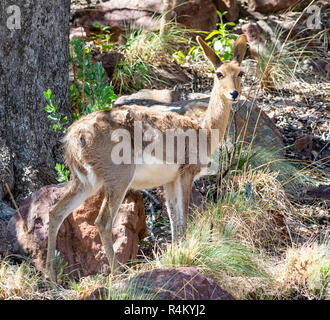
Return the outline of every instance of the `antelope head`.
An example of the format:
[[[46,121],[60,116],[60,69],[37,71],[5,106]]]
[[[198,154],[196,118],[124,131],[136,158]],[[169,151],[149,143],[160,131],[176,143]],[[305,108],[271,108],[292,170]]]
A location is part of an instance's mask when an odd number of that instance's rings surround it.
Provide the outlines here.
[[[237,101],[239,95],[241,91],[241,80],[243,73],[241,70],[240,65],[245,55],[247,47],[247,41],[245,35],[240,35],[235,42],[233,50],[234,59],[228,62],[222,62],[221,60],[214,51],[211,47],[209,47],[201,37],[197,36],[197,41],[202,48],[205,55],[211,63],[213,65],[215,73],[214,88],[218,94],[220,94],[219,98],[223,98],[231,102]]]

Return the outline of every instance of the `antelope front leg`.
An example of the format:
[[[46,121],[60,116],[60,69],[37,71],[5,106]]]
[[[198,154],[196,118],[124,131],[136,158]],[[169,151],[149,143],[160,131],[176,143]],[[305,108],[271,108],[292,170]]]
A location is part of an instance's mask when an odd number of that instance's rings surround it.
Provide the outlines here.
[[[173,182],[169,183],[164,186],[165,195],[166,199],[166,205],[167,207],[171,225],[172,241],[174,242],[178,242],[179,238],[185,236],[187,225],[187,218],[193,177],[189,172],[184,172]]]
[[[49,223],[48,244],[47,254],[46,267],[46,271],[48,276],[52,281],[56,282],[56,273],[54,269],[55,252],[56,248],[56,242],[58,230],[61,224],[57,221],[52,213],[50,213],[49,218]]]
[[[106,177],[104,181],[104,190],[105,196],[98,216],[94,224],[97,226],[111,270],[115,270],[119,264],[114,252],[112,236],[112,227],[124,198],[133,178],[135,167],[128,165],[126,166],[113,166],[106,170],[111,173],[111,176]]]
[[[109,264],[111,270],[115,270],[118,266],[118,262],[115,255],[113,248],[112,233],[112,227],[114,218],[110,210],[110,205],[109,194],[105,193],[105,196],[98,216],[95,221],[95,225],[97,226],[100,236]]]

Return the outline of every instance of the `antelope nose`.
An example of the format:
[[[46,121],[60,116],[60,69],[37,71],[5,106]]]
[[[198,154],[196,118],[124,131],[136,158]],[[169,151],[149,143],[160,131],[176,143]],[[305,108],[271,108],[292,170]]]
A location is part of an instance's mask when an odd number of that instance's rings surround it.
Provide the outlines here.
[[[234,90],[230,92],[230,94],[234,100],[238,97],[239,94],[238,91]]]

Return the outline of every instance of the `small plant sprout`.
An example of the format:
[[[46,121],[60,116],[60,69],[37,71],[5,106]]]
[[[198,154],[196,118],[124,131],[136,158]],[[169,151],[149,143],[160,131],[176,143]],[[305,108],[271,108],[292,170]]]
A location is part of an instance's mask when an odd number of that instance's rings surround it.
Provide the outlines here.
[[[56,180],[61,183],[70,181],[69,180],[69,174],[70,174],[69,170],[65,169],[65,168],[64,164],[60,165],[62,164],[57,163],[55,167],[55,169],[57,173],[58,176]]]
[[[66,132],[65,124],[67,123],[67,116],[65,116],[62,120],[62,118],[61,114],[57,111],[58,109],[58,103],[52,95],[52,91],[49,89],[48,91],[44,92],[44,96],[48,104],[45,108],[45,112],[49,113],[48,118],[50,120],[56,122],[53,126],[54,132],[61,131]]]
[[[81,39],[76,39],[71,42],[74,52],[70,59],[73,67],[74,77],[74,81],[70,88],[71,102],[72,100],[73,116],[74,120],[78,119],[82,116],[100,110],[110,109],[117,98],[116,94],[114,93],[113,86],[109,85],[106,79],[106,74],[101,62],[93,63],[92,60],[92,56],[89,49],[85,47]]]
[[[91,37],[94,41],[97,47],[98,48],[99,48],[101,53],[104,53],[109,51],[114,48],[115,44],[111,41],[111,37],[110,26],[101,27],[99,24],[93,24],[93,27],[99,31],[99,33],[91,33]]]
[[[224,23],[223,20],[223,16],[227,14],[227,11],[223,12],[217,11],[220,21],[220,23],[217,23],[218,29],[210,32],[206,32],[200,31],[202,33],[206,33],[205,41],[207,41],[207,44],[212,48],[222,61],[233,60],[233,42],[238,37],[230,31],[228,27],[236,26],[234,22],[230,22]],[[191,48],[188,53],[191,57],[194,62],[203,56],[200,47],[196,45]]]
[[[214,30],[208,34],[208,35],[205,39],[206,41],[211,40],[208,44],[210,45],[222,60],[231,60],[233,57],[233,50],[232,41],[236,39],[236,35],[232,34],[230,30],[228,30],[228,26],[235,26],[235,22],[231,22],[223,23],[223,16],[228,13],[226,11],[222,13],[219,11],[217,11],[220,21],[217,25],[219,30]]]

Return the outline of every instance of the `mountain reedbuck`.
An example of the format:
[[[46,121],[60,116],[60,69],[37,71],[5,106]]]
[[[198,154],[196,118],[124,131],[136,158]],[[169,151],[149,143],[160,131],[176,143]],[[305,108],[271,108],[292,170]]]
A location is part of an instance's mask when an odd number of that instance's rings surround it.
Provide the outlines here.
[[[48,275],[52,280],[56,280],[54,264],[56,241],[58,230],[66,217],[85,200],[103,188],[105,196],[99,213],[95,223],[98,229],[110,266],[115,269],[118,263],[114,253],[112,239],[112,224],[128,189],[148,189],[163,185],[171,224],[172,240],[176,241],[185,234],[189,202],[191,189],[194,178],[207,166],[207,160],[204,164],[199,160],[187,163],[187,150],[192,151],[191,144],[184,139],[182,146],[172,153],[178,160],[180,151],[184,149],[183,161],[166,162],[162,160],[169,151],[168,145],[164,146],[165,136],[174,129],[184,132],[189,131],[198,135],[200,131],[206,132],[206,141],[207,145],[204,156],[209,159],[211,155],[224,136],[229,119],[232,104],[239,96],[242,73],[240,69],[240,64],[246,53],[246,35],[240,35],[236,41],[233,49],[234,59],[229,62],[222,62],[211,48],[198,36],[197,40],[213,67],[215,72],[214,84],[205,117],[202,125],[186,116],[179,115],[173,112],[165,112],[142,106],[124,106],[102,111],[95,112],[82,118],[71,125],[65,139],[65,150],[66,162],[70,169],[72,178],[63,197],[53,206],[49,213],[49,230],[47,260],[46,265]],[[138,152],[137,142],[133,136],[138,128],[144,133],[149,131],[158,133],[151,139],[154,149],[150,154]],[[145,140],[141,139],[141,147],[147,145]],[[179,137],[177,136],[175,145],[179,147]],[[201,147],[201,143],[197,141],[197,149]],[[212,132],[216,132],[216,136],[211,138]]]

